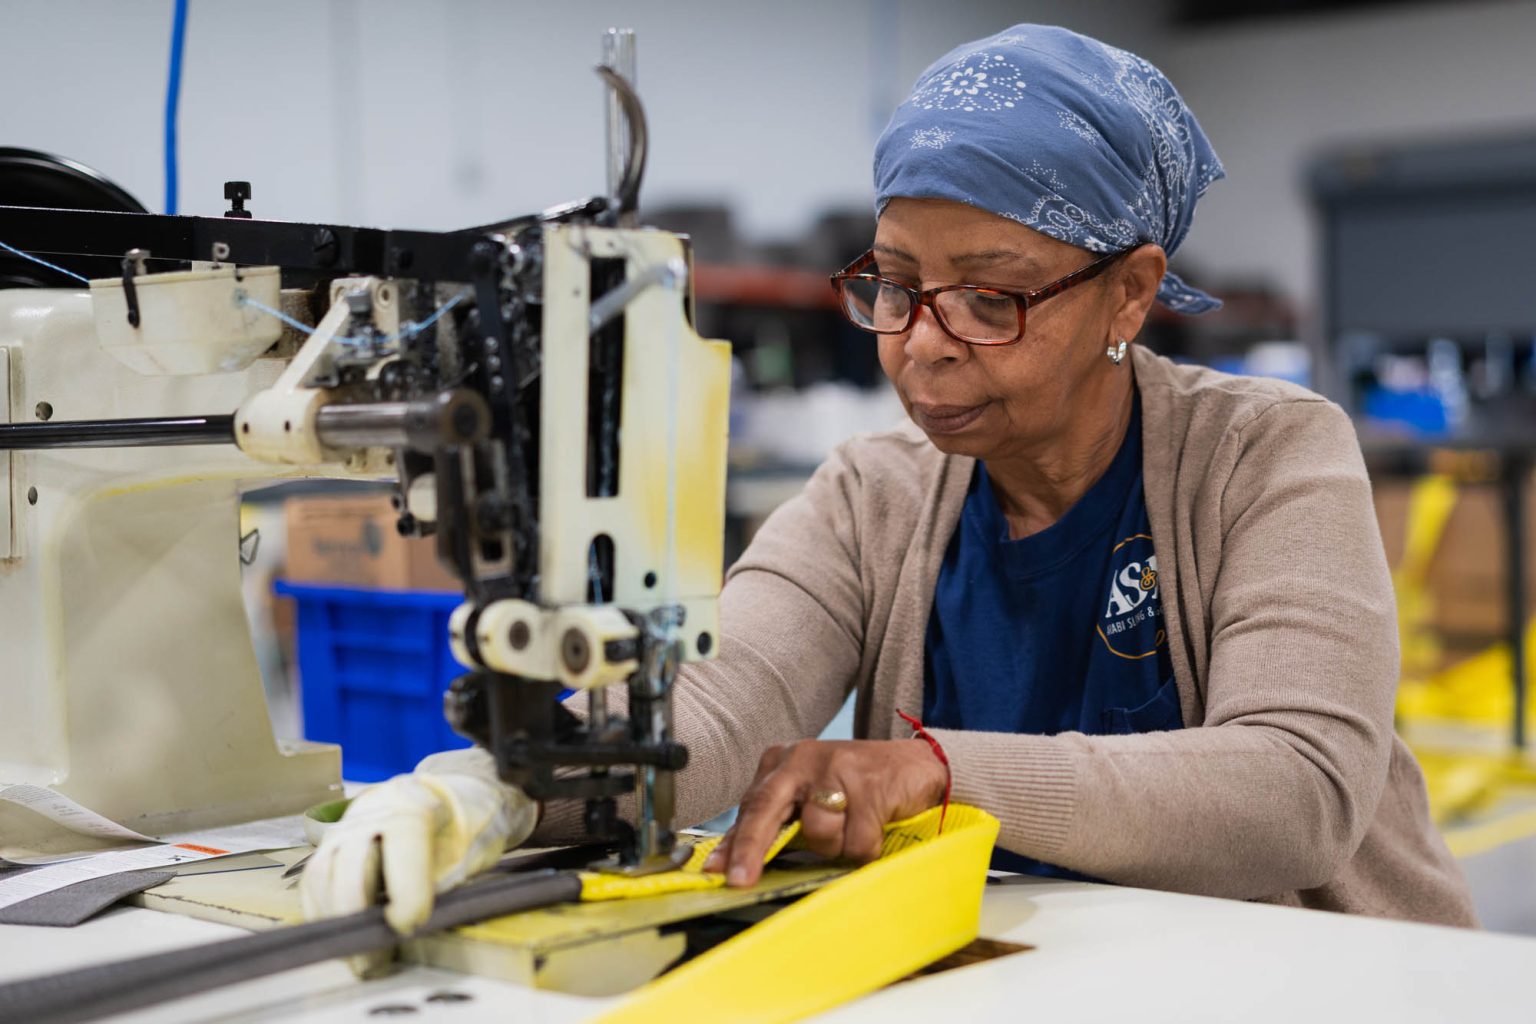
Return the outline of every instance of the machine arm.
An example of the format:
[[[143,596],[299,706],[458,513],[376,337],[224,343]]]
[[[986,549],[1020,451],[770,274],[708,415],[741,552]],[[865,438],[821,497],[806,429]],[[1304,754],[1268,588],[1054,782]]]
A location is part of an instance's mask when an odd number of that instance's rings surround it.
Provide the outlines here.
[[[396,477],[403,533],[435,537],[440,557],[462,581],[467,598],[451,621],[453,651],[468,670],[447,694],[445,710],[453,726],[494,754],[502,777],[540,800],[581,799],[590,838],[619,846],[619,871],[659,871],[675,863],[673,776],[687,764],[687,749],[672,737],[671,686],[681,663],[714,656],[721,568],[729,347],[702,339],[691,329],[687,240],[664,232],[628,227],[642,179],[648,135],[640,102],[622,75],[600,68],[629,124],[613,194],[462,232],[417,232],[316,224],[0,206],[0,239],[25,252],[88,257],[74,265],[105,268],[89,289],[99,346],[136,374],[187,375],[243,370],[259,359],[281,359],[277,380],[228,413],[0,425],[0,449],[235,444],[252,459],[311,472]],[[307,335],[295,351],[280,345],[280,320]],[[634,825],[621,819],[616,800],[630,791],[637,797]],[[572,691],[587,691],[585,718],[561,702]],[[628,695],[624,712],[608,709],[612,686]]]

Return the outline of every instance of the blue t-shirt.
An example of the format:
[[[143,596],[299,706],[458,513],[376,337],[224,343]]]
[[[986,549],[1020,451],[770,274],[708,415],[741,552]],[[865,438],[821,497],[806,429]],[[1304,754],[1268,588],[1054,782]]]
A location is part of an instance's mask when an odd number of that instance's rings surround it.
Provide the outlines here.
[[[1103,476],[1055,524],[1033,535],[1013,541],[984,464],[978,461],[960,519],[941,565],[927,636],[923,723],[940,728],[1047,735],[1065,732],[1106,735],[1179,729],[1182,725],[1161,607],[1156,560],[1143,493],[1139,405],[1118,452]],[[1074,872],[997,849],[993,868],[1055,877],[1080,878]]]

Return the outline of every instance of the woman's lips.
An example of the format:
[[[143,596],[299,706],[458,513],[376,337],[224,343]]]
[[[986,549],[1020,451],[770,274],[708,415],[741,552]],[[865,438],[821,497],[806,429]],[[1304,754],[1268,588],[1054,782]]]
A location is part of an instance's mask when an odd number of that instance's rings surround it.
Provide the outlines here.
[[[914,420],[925,432],[943,434],[957,433],[971,424],[985,411],[987,403],[971,406],[941,405],[913,403],[911,407]]]

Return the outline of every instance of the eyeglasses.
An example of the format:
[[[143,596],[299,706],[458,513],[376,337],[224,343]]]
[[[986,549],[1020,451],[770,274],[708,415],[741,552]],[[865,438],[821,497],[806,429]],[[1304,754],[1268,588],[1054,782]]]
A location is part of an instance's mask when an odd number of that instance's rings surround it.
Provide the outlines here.
[[[956,339],[973,345],[1007,345],[1024,338],[1027,309],[1099,275],[1115,260],[1132,250],[1127,249],[1108,254],[1081,268],[1036,290],[1017,292],[965,284],[947,285],[921,291],[869,272],[876,264],[874,252],[870,251],[830,278],[839,296],[843,314],[855,327],[876,334],[902,334],[912,328],[920,306],[928,305],[945,331]]]

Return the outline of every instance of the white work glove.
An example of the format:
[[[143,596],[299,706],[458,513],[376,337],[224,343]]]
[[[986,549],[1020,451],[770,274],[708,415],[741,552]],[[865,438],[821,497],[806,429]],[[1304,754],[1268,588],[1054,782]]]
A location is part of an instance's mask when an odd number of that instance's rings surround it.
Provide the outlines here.
[[[306,920],[347,915],[374,905],[382,883],[389,897],[383,912],[389,924],[402,935],[409,935],[430,917],[435,894],[453,888],[496,863],[504,851],[525,841],[538,821],[538,805],[519,790],[498,780],[491,755],[479,748],[441,752],[423,759],[415,771],[369,787],[351,802],[341,820],[327,831],[302,873],[300,888],[303,912]],[[371,973],[389,957],[351,957],[352,968],[359,974]]]

